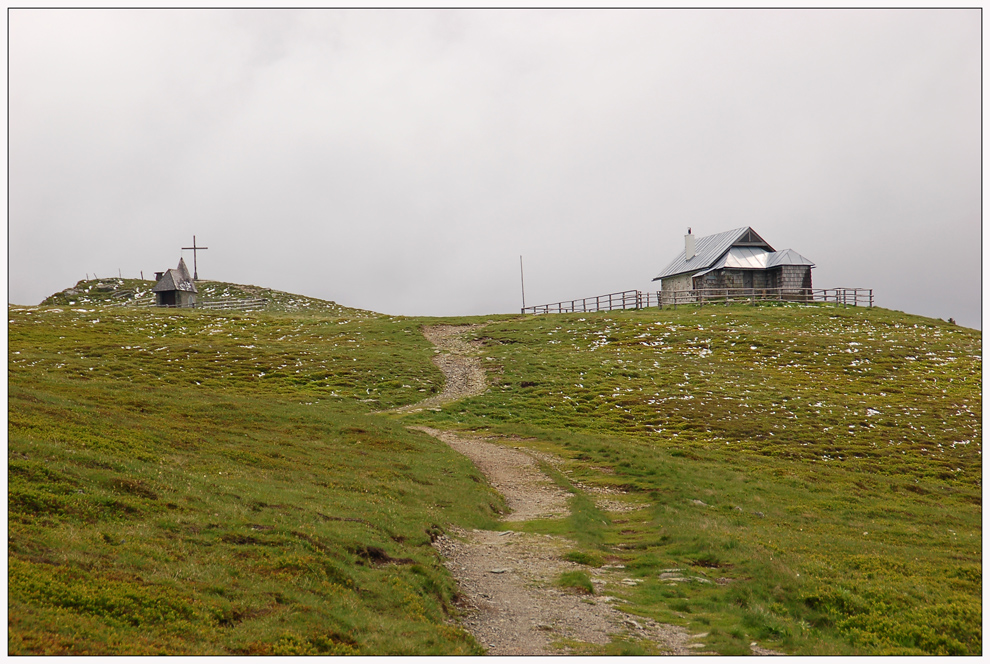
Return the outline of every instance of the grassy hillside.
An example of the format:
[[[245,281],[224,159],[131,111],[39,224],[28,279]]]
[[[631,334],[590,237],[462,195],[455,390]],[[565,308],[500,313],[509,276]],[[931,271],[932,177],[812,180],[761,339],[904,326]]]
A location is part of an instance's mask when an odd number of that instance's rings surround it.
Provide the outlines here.
[[[267,300],[264,310],[270,312],[305,312],[357,316],[371,315],[372,313],[343,307],[333,302],[288,293],[281,291],[254,286],[207,280],[196,281],[198,301],[203,302],[222,300],[263,298]],[[42,302],[41,306],[97,306],[110,305],[133,306],[152,306],[156,301],[151,289],[156,285],[154,280],[109,278],[97,280],[82,280],[72,287],[51,295]]]
[[[940,322],[877,309],[736,306],[516,318],[487,326],[477,333],[497,382],[490,392],[438,413],[422,413],[414,418],[426,424],[527,437],[531,446],[568,458],[564,471],[572,486],[619,488],[643,509],[613,518],[587,510],[567,527],[588,544],[588,555],[623,564],[644,581],[629,595],[633,612],[709,632],[709,643],[721,652],[744,654],[752,638],[794,654],[973,654],[981,652],[981,365],[979,332]],[[659,575],[670,568],[688,568],[714,583],[690,585],[666,583]],[[557,533],[562,526],[550,522],[531,527]],[[575,490],[575,501],[587,500],[586,492]]]
[[[412,402],[441,388],[442,377],[429,360],[433,352],[414,322],[386,317],[327,317],[122,308],[14,308],[9,309],[9,634],[8,651],[21,654],[468,654],[481,652],[467,633],[448,625],[456,588],[428,544],[448,523],[487,527],[500,501],[469,463],[435,440],[368,412],[379,407]]]
[[[562,467],[546,469],[573,493],[571,518],[518,525],[539,532],[566,532],[582,544],[581,562],[622,564],[643,582],[628,590],[626,610],[708,632],[708,647],[727,654],[746,652],[753,639],[793,654],[981,653],[981,363],[979,332],[889,311],[819,307],[723,307],[576,315],[476,318],[493,386],[485,395],[404,418],[374,411],[417,401],[442,389],[442,379],[420,327],[438,320],[382,316],[286,295],[276,311],[244,313],[103,306],[109,297],[82,299],[80,286],[62,306],[9,307],[9,639],[11,654],[478,654],[482,650],[454,625],[455,586],[428,543],[446,526],[493,527],[500,501],[466,460],[407,424],[486,431],[564,458]],[[641,509],[613,514],[598,512],[589,496],[595,487],[607,487]],[[670,584],[659,576],[677,566],[712,583]]]

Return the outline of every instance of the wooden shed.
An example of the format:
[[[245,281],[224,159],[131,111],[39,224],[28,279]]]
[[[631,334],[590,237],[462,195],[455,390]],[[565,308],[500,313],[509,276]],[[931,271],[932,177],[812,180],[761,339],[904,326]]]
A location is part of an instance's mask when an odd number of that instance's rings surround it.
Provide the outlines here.
[[[778,290],[782,299],[803,299],[809,297],[812,286],[811,271],[815,264],[792,249],[777,251],[750,227],[744,227],[705,237],[695,237],[689,228],[685,240],[685,247],[653,281],[661,281],[661,291],[680,291],[720,289],[743,289]]]
[[[177,268],[157,273],[156,278],[157,282],[151,291],[155,293],[157,306],[164,307],[195,307],[197,290],[193,279],[189,273],[184,260],[180,258]]]

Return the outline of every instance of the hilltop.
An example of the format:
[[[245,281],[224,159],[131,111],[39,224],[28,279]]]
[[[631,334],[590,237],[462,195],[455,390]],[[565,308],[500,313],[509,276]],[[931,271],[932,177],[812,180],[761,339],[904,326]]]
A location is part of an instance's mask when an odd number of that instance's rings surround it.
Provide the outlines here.
[[[151,280],[110,278],[105,279],[81,280],[71,287],[53,294],[44,300],[40,306],[154,306],[155,299],[152,289],[156,283]],[[274,312],[299,312],[308,311],[334,314],[367,315],[373,313],[344,307],[333,302],[261,287],[219,281],[201,280],[196,282],[199,302],[207,302],[221,300],[263,298],[267,301],[264,310]]]
[[[431,543],[460,529],[496,529],[504,504],[469,460],[411,425],[479,437],[533,454],[569,497],[570,516],[512,522],[517,532],[571,537],[577,548],[565,555],[587,578],[621,568],[630,583],[606,588],[618,608],[637,619],[680,625],[702,634],[706,651],[747,654],[752,642],[792,655],[981,654],[981,333],[902,312],[807,305],[713,307],[536,316],[507,315],[450,319],[395,317],[319,304],[249,313],[117,306],[90,282],[58,306],[9,307],[9,651],[13,654],[481,654],[485,648],[457,625],[460,593]],[[423,326],[466,323],[462,337],[487,372],[485,393],[412,413],[386,413],[440,394],[445,384]],[[653,653],[647,638],[631,634],[603,647],[557,639],[566,651],[588,654]],[[687,570],[693,583],[670,582],[670,569]],[[605,593],[588,583],[592,603]]]

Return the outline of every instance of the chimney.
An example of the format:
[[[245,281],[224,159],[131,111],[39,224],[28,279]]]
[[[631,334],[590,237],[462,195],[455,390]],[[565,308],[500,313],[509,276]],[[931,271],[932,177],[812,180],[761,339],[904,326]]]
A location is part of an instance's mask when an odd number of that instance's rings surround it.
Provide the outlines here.
[[[685,236],[685,260],[689,261],[696,255],[695,246],[695,237],[691,233],[691,229],[689,226],[688,232]]]
[[[161,280],[162,276],[163,276],[164,272],[155,272],[155,278],[156,282]]]

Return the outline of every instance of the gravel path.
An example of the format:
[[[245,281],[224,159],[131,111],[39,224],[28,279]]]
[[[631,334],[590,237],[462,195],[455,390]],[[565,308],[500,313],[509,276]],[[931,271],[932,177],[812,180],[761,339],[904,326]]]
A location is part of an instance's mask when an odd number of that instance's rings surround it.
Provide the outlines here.
[[[551,482],[549,478],[540,471],[535,460],[527,454],[480,438],[458,435],[425,427],[410,427],[424,432],[439,439],[457,451],[471,459],[480,471],[486,476],[490,483],[505,499],[510,512],[503,520],[508,521],[524,521],[539,518],[563,517],[568,514],[567,500],[568,494]]]
[[[442,392],[425,400],[389,411],[398,413],[415,412],[431,408],[437,408],[456,400],[481,394],[488,388],[484,370],[477,355],[482,344],[478,342],[467,342],[460,338],[462,334],[483,326],[484,325],[466,325],[460,326],[438,325],[423,328],[423,334],[441,352],[433,357],[433,361],[444,374],[446,381]]]
[[[683,628],[632,617],[614,608],[617,599],[608,595],[609,589],[625,588],[638,582],[624,577],[623,569],[614,567],[596,569],[565,560],[566,553],[574,549],[574,543],[565,538],[512,531],[452,530],[434,543],[452,574],[458,580],[466,616],[461,625],[494,655],[533,656],[579,652],[580,644],[607,645],[614,635],[628,639],[652,641],[665,654],[690,655],[703,645],[691,642],[692,636]],[[511,512],[503,520],[509,523],[538,518],[559,518],[567,515],[566,493],[554,485],[526,452],[478,438],[420,427],[413,427],[434,436],[471,459],[506,500]],[[591,577],[597,593],[593,596],[581,595],[555,587],[554,583],[561,573],[582,569]]]
[[[514,656],[555,655],[586,652],[581,645],[606,645],[616,638],[649,642],[662,653],[671,655],[714,654],[700,651],[704,646],[696,641],[707,634],[691,634],[684,628],[633,617],[615,608],[624,601],[613,596],[640,582],[626,577],[621,564],[592,568],[563,559],[576,545],[566,538],[513,531],[461,530],[453,528],[434,542],[448,569],[458,581],[465,615],[460,624],[486,647],[489,655]],[[541,518],[561,518],[568,515],[567,494],[539,470],[537,459],[556,467],[561,460],[546,453],[529,452],[477,436],[422,427],[410,427],[435,437],[472,460],[505,499],[510,512],[503,519],[507,524]],[[441,326],[426,327],[423,334],[442,351],[433,359],[448,378],[442,394],[392,412],[415,412],[481,393],[488,387],[477,354],[477,346],[462,340],[459,335],[481,326]],[[564,571],[585,570],[595,587],[595,595],[582,595],[557,587],[554,582]],[[599,507],[608,511],[625,511],[635,506],[596,495]],[[753,654],[778,654],[754,647]]]

